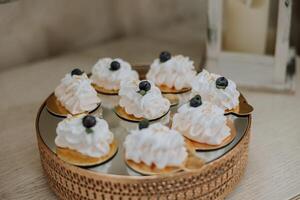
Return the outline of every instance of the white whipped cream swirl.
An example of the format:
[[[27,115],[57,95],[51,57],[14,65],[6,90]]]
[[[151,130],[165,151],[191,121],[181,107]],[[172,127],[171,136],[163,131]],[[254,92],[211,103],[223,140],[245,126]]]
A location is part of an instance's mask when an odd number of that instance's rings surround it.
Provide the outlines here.
[[[126,151],[125,155],[126,159],[131,160],[137,163],[141,163],[142,162],[150,167],[153,163],[157,168],[162,169],[168,166],[179,166],[183,164],[187,157],[187,151],[185,145],[184,139],[181,134],[174,130],[169,129],[169,128],[159,123],[156,123],[151,125],[147,128],[139,130],[133,130],[126,138],[124,143],[124,147]]]
[[[189,59],[189,57],[185,57],[181,55],[177,55],[172,57],[171,58],[171,59],[165,62],[160,62],[160,60],[159,59],[155,59],[152,64],[151,63],[150,69],[146,76],[148,80],[154,81],[153,82],[157,85],[165,85],[169,87],[169,88],[173,88],[173,87],[177,90],[179,90],[185,88],[190,88],[191,86],[191,80],[195,77],[196,73],[194,65],[194,62]]]
[[[150,80],[149,83],[151,84],[151,88],[144,96],[138,93],[139,89],[139,81],[133,81],[124,83],[121,86],[119,92],[120,100],[119,105],[124,108],[127,113],[133,115],[138,118],[156,119],[160,117],[165,114],[169,110],[170,106],[169,100],[163,97],[160,90]]]
[[[227,119],[224,115],[224,110],[223,110],[217,106],[212,104],[208,102],[203,102],[200,106],[196,107],[192,107],[187,103],[183,105],[178,109],[178,113],[175,114],[173,118],[172,129],[176,130],[192,140],[196,141],[200,143],[204,143],[213,145],[217,145],[221,144],[224,139],[230,135],[230,128],[226,125]]]
[[[69,117],[61,121],[58,125],[56,129],[57,135],[55,139],[55,144],[59,147],[64,148],[68,148],[79,152],[84,155],[92,157],[99,157],[106,156],[110,151],[110,145],[113,141],[114,138],[112,133],[110,131],[108,125],[106,121],[102,119],[96,118],[96,125],[90,129],[94,132],[90,133],[87,133],[85,128],[82,123],[82,120],[85,115],[80,115],[75,117]]]
[[[138,75],[136,71],[132,70],[131,65],[127,62],[119,58],[114,59],[110,58],[101,58],[103,59],[99,59],[97,63],[93,66],[92,70],[92,74],[91,78],[92,82],[98,86],[102,87],[109,90],[119,90],[121,82],[124,81],[138,80],[139,79]],[[110,70],[110,65],[112,61],[116,61],[120,63],[120,69],[119,69],[115,71]]]
[[[232,81],[228,79],[228,86],[224,89],[218,89],[216,86],[216,80],[221,76],[216,74],[210,73],[207,71],[203,69],[203,71],[196,76],[193,81],[192,88],[192,95],[193,97],[196,93],[200,95],[204,101],[208,101],[211,102],[216,105],[225,110],[228,109],[232,109],[239,105],[239,98],[240,94],[236,87],[236,84]]]
[[[91,81],[90,81],[85,73],[81,75],[73,75],[72,77],[70,73],[69,73],[65,75],[65,76],[61,81],[57,88],[55,90],[55,95],[60,103],[73,115],[85,112],[86,111],[91,111],[95,109],[101,101],[99,97],[98,98],[97,93],[95,90],[91,85]]]

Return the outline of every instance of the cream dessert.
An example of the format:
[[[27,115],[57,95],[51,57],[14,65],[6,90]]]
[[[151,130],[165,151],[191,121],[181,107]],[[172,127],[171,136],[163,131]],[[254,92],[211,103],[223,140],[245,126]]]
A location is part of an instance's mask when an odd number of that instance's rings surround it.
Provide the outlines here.
[[[56,129],[57,135],[55,139],[55,143],[57,147],[70,149],[75,151],[83,155],[90,157],[98,158],[106,156],[110,154],[111,148],[112,143],[113,145],[114,137],[110,130],[106,121],[90,115],[79,115],[74,117],[70,116],[59,123]]]
[[[64,78],[61,81],[57,88],[56,88],[54,93],[57,99],[61,104],[64,107],[73,115],[85,112],[94,110],[99,105],[101,101],[96,92],[94,88],[92,87],[91,82],[85,73],[79,69],[75,69],[70,73],[66,74]]]
[[[119,92],[120,100],[119,105],[124,109],[127,114],[132,115],[137,118],[157,119],[165,114],[169,111],[170,105],[169,100],[163,97],[160,90],[150,81],[142,80],[144,81],[132,81],[122,84]]]
[[[189,103],[184,104],[178,109],[178,113],[175,114],[173,118],[172,129],[176,130],[181,133],[186,137],[194,141],[211,145],[220,145],[230,134],[230,129],[227,125],[227,120],[224,114],[224,110],[215,105],[208,102],[202,102],[201,97],[197,95],[191,99]]]
[[[184,139],[181,134],[176,131],[177,130],[172,130],[165,126],[159,123],[156,123],[151,125],[146,121],[142,121],[139,125],[139,129],[133,130],[126,138],[124,143],[125,153],[125,159],[130,160],[136,163],[144,164],[148,166],[154,166],[159,169],[162,169],[168,167],[178,167],[183,165],[187,158],[188,154],[185,145]]]
[[[94,84],[99,87],[101,87],[107,90],[118,90],[120,89],[120,85],[122,81],[127,81],[138,80],[138,73],[132,69],[131,65],[127,62],[119,58],[114,59],[110,58],[101,58],[103,59],[99,59],[97,63],[93,66],[91,79],[93,83]]]
[[[146,76],[147,79],[153,82],[158,86],[162,87],[166,87],[170,89],[174,89],[178,91],[187,88],[191,88],[191,80],[195,77],[196,73],[193,60],[192,62],[189,58],[181,55],[171,56],[170,52],[162,52],[157,60],[156,58],[151,65],[149,70]]]
[[[204,101],[208,101],[214,104],[215,104],[224,110],[228,110],[236,108],[239,104],[239,98],[240,94],[234,82],[219,75],[211,73],[205,70],[202,71],[202,72],[197,75],[193,81],[192,93],[193,95],[198,94],[202,97]]]

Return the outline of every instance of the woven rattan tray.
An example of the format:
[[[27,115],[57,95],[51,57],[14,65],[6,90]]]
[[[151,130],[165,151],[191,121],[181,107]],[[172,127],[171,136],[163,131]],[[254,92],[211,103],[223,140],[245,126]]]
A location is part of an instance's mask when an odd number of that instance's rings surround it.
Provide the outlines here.
[[[247,164],[249,137],[250,137],[251,115],[240,117],[229,115],[227,117],[233,120],[235,126],[237,131],[237,135],[233,142],[223,148],[211,151],[204,151],[196,153],[202,159],[207,163],[201,168],[192,172],[181,172],[160,176],[142,176],[131,170],[127,167],[123,159],[123,153],[122,141],[131,129],[136,128],[137,124],[120,119],[112,110],[118,101],[118,96],[107,96],[101,95],[102,103],[101,107],[92,114],[102,117],[108,121],[111,131],[114,132],[119,144],[119,150],[116,156],[105,164],[88,168],[82,168],[70,165],[59,159],[55,152],[55,148],[54,139],[56,135],[55,130],[57,123],[63,119],[52,115],[46,110],[45,101],[39,109],[36,120],[36,128],[38,145],[43,169],[48,179],[50,186],[60,199],[108,199],[112,200],[163,199],[223,199],[233,188],[237,184],[241,177]],[[176,112],[177,107],[173,107],[170,113],[159,120],[163,123],[167,124],[174,112]],[[179,99],[184,102],[186,98],[180,95]]]
[[[212,155],[214,160],[210,161],[202,168],[194,172],[183,172],[162,176],[136,176],[122,175],[99,172],[95,172],[95,170],[81,168],[69,165],[58,158],[51,148],[53,148],[45,143],[45,133],[43,140],[40,128],[45,121],[40,120],[44,120],[42,115],[49,115],[45,109],[44,103],[38,113],[36,123],[38,144],[43,168],[49,180],[50,186],[61,199],[156,199],[221,199],[227,195],[237,183],[241,176],[247,163],[248,148],[250,132],[251,116],[243,117],[243,119],[238,118],[234,121],[242,121],[246,126],[244,130],[237,129],[244,132],[239,140],[224,154],[218,158],[214,159],[217,155],[213,152],[201,152],[200,156],[206,154]],[[124,173],[120,170],[120,174]]]

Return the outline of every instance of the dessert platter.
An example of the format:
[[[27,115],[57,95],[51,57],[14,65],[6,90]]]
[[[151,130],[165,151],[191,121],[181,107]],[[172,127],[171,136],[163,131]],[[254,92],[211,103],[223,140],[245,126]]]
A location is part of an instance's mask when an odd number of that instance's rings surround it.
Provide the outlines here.
[[[165,50],[149,67],[142,67],[143,72],[138,73],[135,69],[140,70],[139,66],[132,67],[129,63],[120,58],[101,58],[91,69],[91,74],[86,73],[80,69],[76,68],[66,73],[58,85],[41,106],[37,114],[36,123],[36,131],[42,166],[48,179],[50,186],[60,199],[223,199],[234,187],[242,175],[247,163],[252,107],[237,89],[236,85],[233,81],[219,75],[203,70],[197,74],[193,62],[187,57],[180,55],[173,56]]]

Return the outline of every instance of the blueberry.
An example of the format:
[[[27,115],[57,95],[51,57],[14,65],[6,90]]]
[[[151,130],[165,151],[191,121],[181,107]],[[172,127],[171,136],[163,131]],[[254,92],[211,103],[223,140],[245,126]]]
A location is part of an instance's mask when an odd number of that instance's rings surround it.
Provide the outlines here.
[[[139,84],[139,88],[141,91],[144,90],[146,92],[150,90],[151,88],[151,84],[147,81],[141,81]]]
[[[83,74],[84,73],[81,69],[77,68],[73,69],[71,72],[71,76],[75,75],[79,75],[78,76]]]
[[[139,128],[140,130],[146,128],[150,127],[149,126],[149,121],[147,119],[143,119],[143,120],[139,122]]]
[[[228,85],[228,80],[224,77],[219,77],[216,81],[216,87],[219,89],[225,89]]]
[[[110,65],[110,68],[108,68],[112,71],[116,71],[119,70],[121,66],[119,62],[117,61],[112,61]]]
[[[202,101],[201,96],[197,94],[197,96],[196,94],[193,98],[199,101]]]
[[[165,51],[161,52],[159,57],[160,61],[161,62],[165,62],[169,60],[170,58],[171,60],[171,54],[169,53],[170,52]]]
[[[94,126],[96,125],[96,118],[94,116],[90,115],[86,115],[82,120],[83,126],[88,129],[89,129]]]
[[[193,97],[190,101],[190,106],[193,107],[198,107],[198,106],[202,105],[202,103],[201,96],[199,95],[197,95]]]

